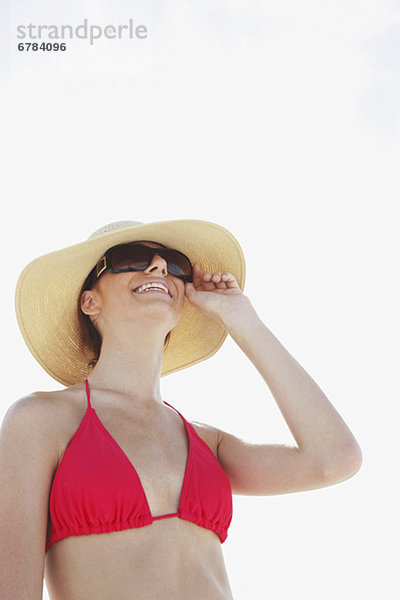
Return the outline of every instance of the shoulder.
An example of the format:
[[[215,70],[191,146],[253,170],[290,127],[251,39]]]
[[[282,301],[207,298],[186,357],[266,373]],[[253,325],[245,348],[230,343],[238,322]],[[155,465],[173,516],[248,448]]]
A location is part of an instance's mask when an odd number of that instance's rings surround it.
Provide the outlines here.
[[[14,485],[18,487],[24,482],[29,482],[29,485],[40,485],[47,486],[56,466],[58,450],[57,441],[57,431],[54,425],[55,410],[50,401],[49,394],[38,392],[33,392],[13,402],[7,410],[2,421],[0,431],[0,470],[6,469],[10,474],[8,481],[12,490]]]
[[[31,393],[14,401],[8,408],[4,416],[4,420],[16,419],[21,420],[33,418],[38,425],[43,420],[51,419],[67,406],[67,397],[73,395],[67,388],[66,390],[48,391],[50,392],[36,391]]]
[[[25,433],[28,439],[32,440],[36,438],[44,444],[55,448],[59,442],[63,429],[73,416],[74,411],[79,411],[76,391],[69,388],[64,390],[50,391],[36,391],[18,399],[9,406],[3,418],[1,425],[1,435],[12,435],[18,431]]]
[[[39,427],[44,424],[45,421],[50,418],[52,412],[54,412],[54,405],[50,399],[52,393],[46,392],[33,392],[15,401],[8,407],[3,419],[3,426],[9,427],[13,424],[20,424],[29,423],[33,427]]]

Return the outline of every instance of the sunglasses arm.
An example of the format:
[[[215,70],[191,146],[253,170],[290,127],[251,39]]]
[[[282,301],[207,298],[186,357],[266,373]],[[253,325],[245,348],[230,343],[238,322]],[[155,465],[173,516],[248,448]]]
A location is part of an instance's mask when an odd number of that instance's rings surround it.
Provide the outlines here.
[[[98,278],[103,272],[107,267],[107,262],[106,255],[104,255],[99,261],[96,266],[96,277]]]

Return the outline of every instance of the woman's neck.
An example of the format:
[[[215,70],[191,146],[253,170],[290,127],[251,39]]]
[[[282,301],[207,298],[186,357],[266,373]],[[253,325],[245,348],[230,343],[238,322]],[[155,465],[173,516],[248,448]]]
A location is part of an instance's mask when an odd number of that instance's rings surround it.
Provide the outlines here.
[[[147,331],[145,335],[133,335],[126,332],[115,337],[105,336],[103,340],[100,356],[97,363],[88,378],[89,384],[95,388],[116,391],[129,396],[130,400],[139,404],[142,409],[150,408],[155,403],[162,404],[160,382],[165,336],[164,332],[152,332]]]

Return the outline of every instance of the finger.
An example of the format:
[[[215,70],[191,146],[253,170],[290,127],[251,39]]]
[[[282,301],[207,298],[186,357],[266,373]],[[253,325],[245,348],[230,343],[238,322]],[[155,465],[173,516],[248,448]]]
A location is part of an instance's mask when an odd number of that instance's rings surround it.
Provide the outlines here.
[[[236,279],[232,273],[227,272],[223,274],[223,280],[226,284],[226,287],[229,288],[238,288],[240,287]]]
[[[213,281],[212,282],[213,273],[209,272],[210,271],[205,271],[202,275],[202,289],[206,291],[211,291],[215,289],[215,285]]]
[[[213,280],[217,289],[226,289],[226,284],[222,276],[224,275],[220,272],[216,273],[215,272],[212,278],[212,282]]]
[[[202,285],[202,281],[201,268],[199,264],[195,262],[192,266],[193,278],[193,284],[196,289]]]
[[[212,281],[213,274],[208,271],[201,273],[201,269],[200,264],[196,263],[192,265],[193,269],[193,284],[197,292],[198,291],[209,291],[215,289],[215,285]]]

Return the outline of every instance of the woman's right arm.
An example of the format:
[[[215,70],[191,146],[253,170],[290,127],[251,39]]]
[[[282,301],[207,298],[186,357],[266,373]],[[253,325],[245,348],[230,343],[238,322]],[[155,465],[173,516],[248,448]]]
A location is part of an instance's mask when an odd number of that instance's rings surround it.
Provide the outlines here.
[[[43,588],[45,548],[47,532],[49,493],[54,472],[57,465],[57,454],[54,449],[54,436],[46,409],[47,402],[39,392],[22,398],[10,406],[3,420],[0,432],[0,600],[42,600]]]

